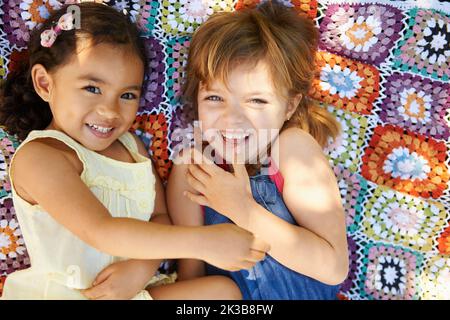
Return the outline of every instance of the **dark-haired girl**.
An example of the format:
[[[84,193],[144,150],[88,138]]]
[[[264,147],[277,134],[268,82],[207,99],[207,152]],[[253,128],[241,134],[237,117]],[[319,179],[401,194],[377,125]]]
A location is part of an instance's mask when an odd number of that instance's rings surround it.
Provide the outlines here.
[[[9,275],[4,286],[3,299],[102,299],[119,298],[155,299],[240,298],[240,293],[230,279],[223,277],[207,277],[157,286],[144,290],[149,282],[155,282],[154,275],[162,259],[185,258],[201,259],[227,270],[246,268],[263,258],[267,245],[255,239],[251,233],[233,225],[222,225],[207,227],[171,227],[167,214],[163,188],[142,143],[128,131],[133,123],[138,108],[147,60],[138,29],[121,13],[110,7],[96,3],[86,2],[71,7],[65,6],[51,15],[40,27],[33,30],[28,47],[30,60],[8,78],[3,88],[0,109],[0,121],[9,131],[24,140],[15,153],[10,166],[10,175],[14,205],[31,262],[31,267]]]

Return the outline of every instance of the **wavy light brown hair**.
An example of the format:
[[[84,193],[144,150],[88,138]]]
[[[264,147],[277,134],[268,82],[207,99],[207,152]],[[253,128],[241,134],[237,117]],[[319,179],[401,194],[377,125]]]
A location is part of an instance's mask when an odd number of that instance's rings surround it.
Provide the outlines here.
[[[186,69],[186,78],[183,88],[183,99],[197,111],[197,97],[200,83],[208,84],[214,78],[226,84],[228,73],[236,63],[244,63],[254,66],[262,60],[268,63],[275,88],[288,90],[289,98],[299,94],[303,97],[291,119],[284,124],[281,131],[289,127],[298,127],[310,133],[322,147],[326,146],[329,137],[335,138],[339,134],[340,128],[339,124],[332,115],[307,96],[316,73],[316,65],[315,60],[319,35],[314,23],[306,14],[300,13],[291,8],[286,7],[276,1],[268,1],[255,8],[250,8],[232,12],[220,12],[214,14],[196,30],[191,41]]]

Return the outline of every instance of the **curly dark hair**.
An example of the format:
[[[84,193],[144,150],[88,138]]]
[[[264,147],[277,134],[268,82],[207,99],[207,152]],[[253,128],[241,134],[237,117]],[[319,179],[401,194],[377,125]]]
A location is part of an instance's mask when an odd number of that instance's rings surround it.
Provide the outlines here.
[[[70,4],[66,4],[56,11],[42,24],[31,31],[30,40],[27,45],[28,59],[24,59],[13,72],[9,73],[7,78],[2,84],[0,90],[0,122],[10,134],[16,134],[19,139],[23,141],[31,130],[43,130],[50,124],[52,117],[49,104],[45,101],[35,92],[31,75],[31,69],[36,64],[42,64],[48,72],[54,71],[68,62],[75,51],[78,38],[90,39],[93,45],[104,43],[129,46],[131,52],[136,53],[142,61],[146,71],[148,65],[143,38],[140,35],[140,30],[134,22],[127,16],[113,8],[103,4],[92,2],[85,2],[77,4],[80,14],[80,28],[61,32],[51,47],[45,47],[40,44],[40,38],[41,32],[54,26],[61,16],[70,10]]]

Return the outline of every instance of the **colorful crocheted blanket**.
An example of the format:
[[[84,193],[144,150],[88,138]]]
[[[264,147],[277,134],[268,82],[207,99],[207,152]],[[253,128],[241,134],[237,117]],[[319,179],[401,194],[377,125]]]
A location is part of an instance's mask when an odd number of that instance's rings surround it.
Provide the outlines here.
[[[450,87],[449,83],[450,29],[450,4],[446,1],[370,1],[284,0],[285,5],[304,11],[316,22],[321,34],[319,59],[320,75],[315,81],[310,95],[336,116],[343,128],[342,134],[325,150],[336,175],[346,211],[351,269],[339,295],[343,299],[450,299],[450,185],[449,181],[450,131]],[[192,32],[215,11],[231,11],[258,4],[261,0],[110,0],[105,2],[121,11],[126,10],[142,27],[150,59],[148,73],[149,81],[133,129],[144,141],[156,164],[158,172],[163,179],[167,178],[172,164],[171,157],[183,135],[188,134],[193,112],[179,103],[181,79]],[[63,4],[57,0],[0,0],[0,79],[4,79],[24,53],[30,30]],[[7,274],[30,267],[30,263],[13,207],[7,170],[11,157],[20,141],[1,129],[0,134],[0,293]]]

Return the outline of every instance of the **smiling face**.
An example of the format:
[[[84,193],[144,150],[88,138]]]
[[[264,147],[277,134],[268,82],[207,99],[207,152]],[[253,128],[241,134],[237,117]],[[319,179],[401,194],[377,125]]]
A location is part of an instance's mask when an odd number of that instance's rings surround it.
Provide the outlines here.
[[[274,140],[285,122],[294,112],[299,100],[298,96],[288,99],[287,90],[283,92],[277,91],[273,84],[271,75],[267,65],[264,61],[260,61],[253,67],[246,64],[238,64],[229,72],[226,85],[217,80],[212,80],[207,86],[201,82],[198,93],[198,115],[204,137],[219,156],[228,162],[250,163],[255,164],[257,157],[263,155],[269,143]]]
[[[83,40],[70,61],[51,74],[51,85],[49,90],[48,101],[53,117],[51,124],[46,128],[62,131],[89,149],[96,151],[100,151],[105,149],[130,128],[134,120],[138,109],[144,72],[144,65],[139,56],[127,48],[104,43],[91,46],[88,40]]]

